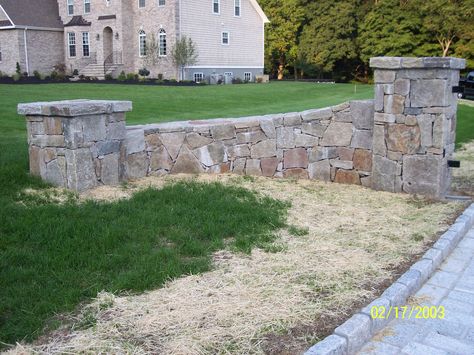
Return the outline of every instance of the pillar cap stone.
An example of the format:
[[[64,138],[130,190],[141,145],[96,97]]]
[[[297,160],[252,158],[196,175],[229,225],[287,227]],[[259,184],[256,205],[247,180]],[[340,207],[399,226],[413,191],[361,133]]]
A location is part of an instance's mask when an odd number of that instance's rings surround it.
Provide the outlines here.
[[[466,61],[465,59],[450,57],[424,57],[420,58],[410,57],[374,57],[370,59],[370,67],[377,69],[390,69],[394,70],[399,69],[464,69],[466,66]]]
[[[132,101],[94,100],[80,99],[78,100],[69,100],[49,102],[21,103],[18,106],[18,114],[29,116],[40,116],[73,117],[89,115],[110,114],[120,112],[127,112],[132,110]]]

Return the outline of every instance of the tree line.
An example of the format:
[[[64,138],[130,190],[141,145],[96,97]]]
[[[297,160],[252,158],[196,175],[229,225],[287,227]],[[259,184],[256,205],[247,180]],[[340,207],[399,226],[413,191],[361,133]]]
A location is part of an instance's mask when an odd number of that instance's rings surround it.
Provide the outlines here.
[[[356,80],[366,82],[370,80],[369,58],[376,56],[455,56],[467,59],[469,69],[474,69],[474,0],[258,0],[271,22],[266,27],[265,68],[273,78],[330,78],[339,81]]]

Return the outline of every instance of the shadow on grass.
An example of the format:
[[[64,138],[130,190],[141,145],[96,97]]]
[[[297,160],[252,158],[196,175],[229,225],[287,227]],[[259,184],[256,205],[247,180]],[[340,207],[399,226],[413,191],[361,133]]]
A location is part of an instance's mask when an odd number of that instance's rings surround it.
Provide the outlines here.
[[[20,203],[20,191],[27,187],[42,188],[46,185],[27,175],[24,160],[15,161],[3,159],[0,171],[1,180],[0,247],[0,341],[10,344],[23,339],[29,341],[41,336],[45,327],[55,314],[73,311],[78,304],[96,296],[99,291],[119,292],[124,291],[138,292],[158,287],[168,280],[182,275],[209,271],[212,253],[229,245],[236,250],[249,252],[253,246],[261,246],[273,240],[273,232],[285,225],[288,204],[268,198],[261,197],[246,189],[213,183],[182,182],[166,186],[161,190],[148,189],[135,194],[131,199],[110,203],[89,202],[78,203],[73,198],[60,205],[37,200]]]

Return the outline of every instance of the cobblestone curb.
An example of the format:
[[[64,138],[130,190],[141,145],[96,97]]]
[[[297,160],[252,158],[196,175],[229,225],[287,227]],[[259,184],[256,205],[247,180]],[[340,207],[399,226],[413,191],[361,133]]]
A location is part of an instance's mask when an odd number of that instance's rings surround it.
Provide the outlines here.
[[[372,319],[370,313],[372,306],[401,306],[405,304],[408,298],[417,292],[453,250],[464,236],[474,224],[474,204],[471,204],[455,222],[423,256],[420,260],[416,263],[395,282],[378,298],[355,314],[344,323],[335,329],[334,333],[315,345],[305,352],[305,355],[348,355],[356,353],[370,339],[380,330],[388,324],[392,319]]]

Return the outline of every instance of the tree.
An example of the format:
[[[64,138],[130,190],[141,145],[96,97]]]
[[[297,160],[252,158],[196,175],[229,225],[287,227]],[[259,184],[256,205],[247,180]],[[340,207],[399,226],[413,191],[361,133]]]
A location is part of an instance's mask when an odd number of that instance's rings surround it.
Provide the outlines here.
[[[154,66],[158,64],[161,58],[160,59],[159,52],[159,44],[154,34],[152,33],[150,37],[146,42],[146,54],[143,60],[145,65],[150,66]]]
[[[196,63],[198,59],[198,52],[195,44],[192,39],[188,37],[183,35],[180,39],[178,39],[171,53],[172,59],[174,64],[179,68],[181,75],[181,80],[183,80],[185,76],[185,67],[190,66]]]
[[[288,65],[292,65],[297,56],[298,40],[300,29],[304,19],[304,9],[300,4],[300,0],[261,0],[260,4],[271,22],[267,24],[265,34],[266,38],[265,53],[267,64],[268,62],[280,81],[284,76],[284,72]]]

